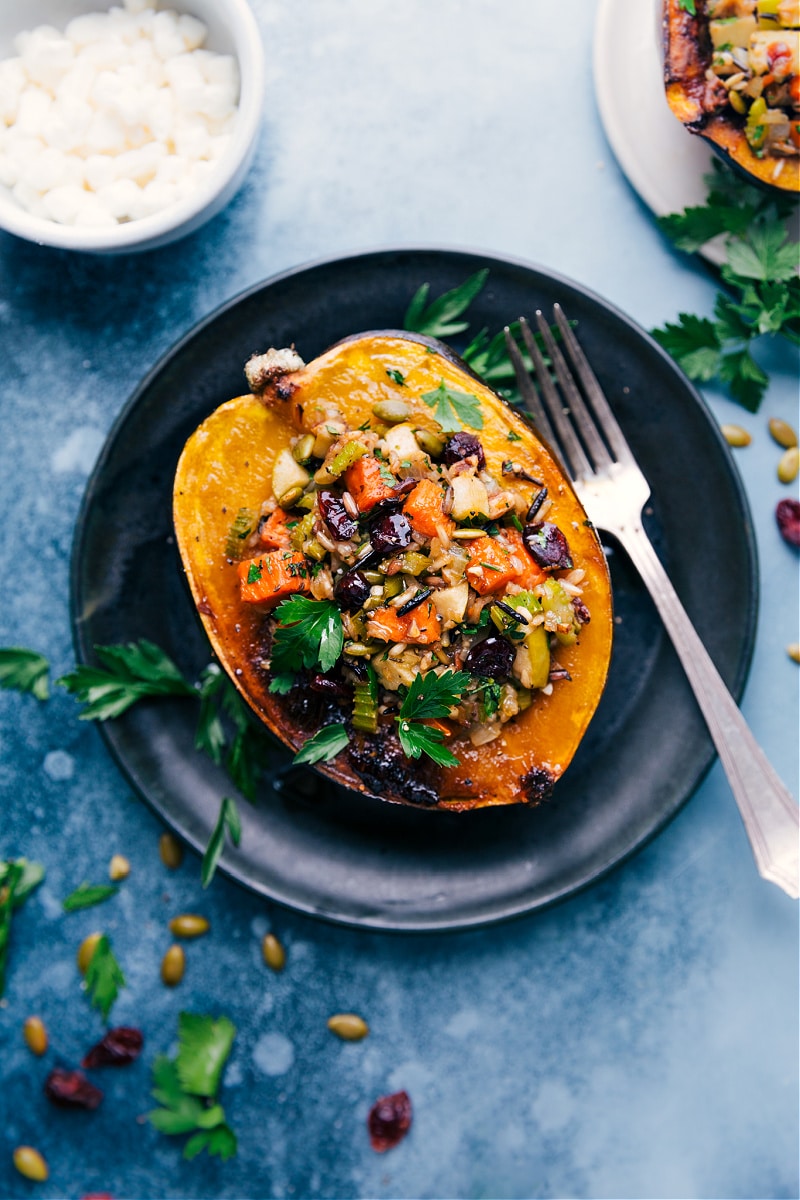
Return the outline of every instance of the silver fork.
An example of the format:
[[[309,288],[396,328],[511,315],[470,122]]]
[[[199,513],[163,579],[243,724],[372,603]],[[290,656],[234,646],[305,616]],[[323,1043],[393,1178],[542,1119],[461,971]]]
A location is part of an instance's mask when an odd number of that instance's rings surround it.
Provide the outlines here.
[[[594,525],[616,537],[627,552],[654,601],[684,669],[721,760],[747,832],[759,873],[797,900],[799,892],[799,809],[758,745],[686,613],[642,525],[641,513],[651,493],[647,480],[637,464],[595,376],[559,304],[555,304],[554,317],[575,371],[573,375],[540,310],[535,318],[561,390],[560,396],[526,319],[520,319],[522,337],[533,361],[538,390],[526,369],[519,349],[507,326],[504,333],[521,394],[540,432],[561,456],[578,495]]]

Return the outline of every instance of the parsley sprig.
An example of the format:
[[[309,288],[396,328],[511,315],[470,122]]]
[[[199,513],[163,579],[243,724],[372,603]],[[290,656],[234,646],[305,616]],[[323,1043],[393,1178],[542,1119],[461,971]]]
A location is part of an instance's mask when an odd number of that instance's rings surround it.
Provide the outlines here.
[[[708,189],[706,203],[659,219],[659,224],[680,249],[692,254],[716,237],[723,236],[726,258],[720,273],[727,290],[717,292],[713,319],[680,312],[677,321],[652,331],[654,337],[692,379],[703,384],[716,381],[726,387],[732,398],[752,413],[758,410],[770,379],[753,356],[752,347],[762,337],[782,336],[796,345],[800,345],[800,279],[798,275],[800,244],[789,237],[785,222],[793,207],[790,200],[776,199],[743,182],[722,164],[714,161],[712,172],[706,178]]]
[[[119,963],[114,954],[109,938],[104,933],[97,942],[86,970],[85,984],[92,1006],[98,1009],[106,1022],[121,989],[126,985],[126,979]]]
[[[178,1019],[178,1052],[174,1059],[159,1054],[153,1064],[153,1097],[162,1106],[148,1113],[148,1119],[159,1132],[172,1136],[192,1133],[183,1150],[184,1158],[192,1159],[204,1151],[225,1161],[237,1152],[237,1138],[227,1124],[224,1111],[217,1098],[222,1074],[236,1034],[236,1028],[228,1018],[181,1012]]]
[[[22,858],[0,861],[0,998],[3,997],[10,945],[13,916],[44,878],[45,871],[41,864]]]
[[[473,678],[468,672],[447,670],[440,675],[430,672],[424,675],[417,675],[405,695],[397,718],[399,739],[404,753],[409,757],[417,759],[424,753],[440,766],[456,766],[460,761],[444,745],[444,735],[443,730],[423,722],[447,717],[451,709],[457,706],[462,696],[469,689]]]
[[[301,595],[284,599],[275,611],[278,622],[274,635],[271,662],[272,681],[270,691],[284,694],[289,688],[299,670],[318,668],[323,672],[329,671],[341,655],[344,641],[341,613],[334,601],[309,599]]]
[[[241,821],[237,805],[231,797],[224,797],[221,802],[218,817],[203,857],[201,871],[201,882],[204,889],[208,887],[214,875],[225,844],[226,835],[230,837],[231,842],[238,847],[241,839]]]
[[[443,432],[460,431],[466,425],[474,429],[482,429],[484,424],[479,401],[475,395],[458,390],[447,385],[442,378],[437,389],[422,394],[420,398],[432,411]]]
[[[120,716],[138,701],[146,697],[170,695],[193,695],[196,691],[183,677],[174,662],[155,644],[143,638],[134,643],[100,646],[95,646],[95,652],[103,667],[81,665],[56,681],[86,706],[80,714],[81,720],[104,720]]]
[[[11,689],[31,694],[41,702],[49,698],[49,664],[47,659],[37,652],[21,647],[0,648],[0,688]]]
[[[455,288],[444,293],[428,305],[430,283],[423,283],[412,298],[404,319],[404,326],[406,330],[438,338],[448,338],[465,331],[469,323],[459,319],[482,289],[488,277],[489,269],[481,269]]]
[[[306,741],[293,759],[294,764],[306,763],[311,764],[322,761],[329,761],[339,753],[349,742],[349,736],[346,726],[342,723],[334,723],[324,727]]]
[[[73,912],[92,907],[105,901],[116,895],[120,889],[118,885],[110,884],[104,884],[92,885],[87,882],[82,882],[71,894],[66,897],[62,903],[62,907],[65,912]]]

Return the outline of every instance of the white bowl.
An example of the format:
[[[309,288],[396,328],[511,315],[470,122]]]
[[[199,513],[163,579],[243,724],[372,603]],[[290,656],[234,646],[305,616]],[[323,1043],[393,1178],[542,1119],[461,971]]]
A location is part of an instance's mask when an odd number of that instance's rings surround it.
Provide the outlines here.
[[[0,184],[0,228],[37,244],[89,252],[118,253],[156,248],[193,232],[222,209],[241,184],[254,155],[261,122],[265,80],[264,51],[259,28],[246,0],[158,0],[158,9],[193,14],[209,27],[204,48],[220,53],[233,55],[238,61],[241,84],[239,103],[231,142],[213,172],[194,194],[152,215],[111,226],[93,228],[65,225],[30,213],[17,202],[8,188]],[[121,0],[112,4],[107,0],[25,0],[24,5],[0,2],[0,60],[14,55],[13,40],[18,33],[46,23],[62,30],[74,16],[121,7]]]

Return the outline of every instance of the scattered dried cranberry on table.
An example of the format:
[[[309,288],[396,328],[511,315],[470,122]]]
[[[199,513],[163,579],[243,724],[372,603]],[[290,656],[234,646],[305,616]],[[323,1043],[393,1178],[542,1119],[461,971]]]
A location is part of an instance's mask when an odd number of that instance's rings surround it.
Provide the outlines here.
[[[410,1097],[402,1090],[395,1093],[381,1097],[374,1104],[369,1113],[367,1122],[371,1145],[376,1152],[381,1153],[396,1146],[406,1135],[410,1129],[412,1118],[412,1109]]]
[[[104,1066],[122,1066],[130,1064],[138,1058],[143,1044],[143,1035],[138,1028],[121,1026],[108,1030],[104,1037],[90,1049],[84,1057],[81,1064],[85,1068],[94,1068]]]
[[[58,1107],[95,1110],[103,1100],[104,1093],[89,1081],[81,1071],[55,1068],[48,1075],[44,1085],[44,1091],[47,1098]]]

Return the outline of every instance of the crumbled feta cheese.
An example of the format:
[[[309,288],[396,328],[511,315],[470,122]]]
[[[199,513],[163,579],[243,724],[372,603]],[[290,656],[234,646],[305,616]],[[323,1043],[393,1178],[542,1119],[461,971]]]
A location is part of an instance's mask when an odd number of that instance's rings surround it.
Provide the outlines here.
[[[30,212],[61,223],[88,226],[135,220],[170,206],[198,189],[229,146],[239,98],[239,74],[236,59],[203,48],[207,34],[206,24],[192,15],[157,10],[157,0],[123,0],[121,6],[72,18],[62,31],[46,24],[18,34],[13,43],[15,55],[0,62],[0,185],[9,188],[15,200]]]

